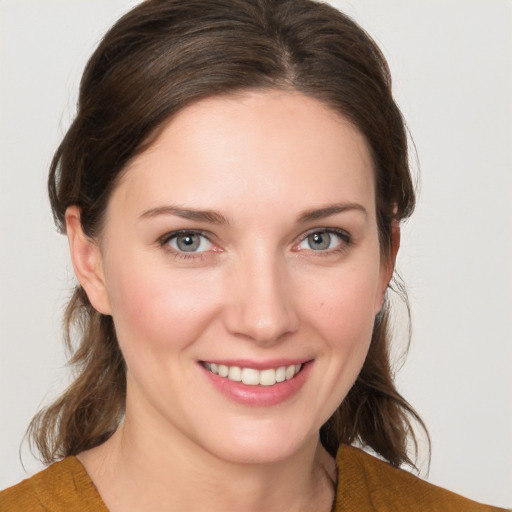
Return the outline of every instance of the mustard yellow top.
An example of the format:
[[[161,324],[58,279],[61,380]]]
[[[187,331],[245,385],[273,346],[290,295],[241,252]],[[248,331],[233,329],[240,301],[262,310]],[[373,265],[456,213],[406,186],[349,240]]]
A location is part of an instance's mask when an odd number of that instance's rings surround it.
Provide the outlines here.
[[[394,467],[354,447],[342,445],[337,454],[338,477],[337,496],[332,512],[487,512],[503,510],[498,508],[479,504],[424,481],[405,471]],[[0,512],[109,512],[87,473],[76,457],[72,456],[54,464],[32,477],[0,493]]]

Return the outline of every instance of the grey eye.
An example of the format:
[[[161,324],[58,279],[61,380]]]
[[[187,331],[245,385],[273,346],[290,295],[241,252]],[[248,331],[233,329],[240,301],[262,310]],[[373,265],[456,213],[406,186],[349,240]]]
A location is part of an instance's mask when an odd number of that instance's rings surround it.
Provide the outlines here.
[[[168,243],[173,248],[178,251],[183,252],[201,252],[209,250],[212,246],[211,242],[204,236],[198,233],[194,233],[184,233],[178,234],[171,238]]]
[[[307,242],[309,248],[313,250],[325,250],[330,248],[331,244],[331,234],[327,232],[318,232],[310,235],[306,238]]]
[[[298,246],[299,250],[326,251],[336,249],[341,247],[345,244],[349,243],[349,240],[345,238],[343,234],[339,234],[333,231],[323,230],[312,232],[303,239]]]

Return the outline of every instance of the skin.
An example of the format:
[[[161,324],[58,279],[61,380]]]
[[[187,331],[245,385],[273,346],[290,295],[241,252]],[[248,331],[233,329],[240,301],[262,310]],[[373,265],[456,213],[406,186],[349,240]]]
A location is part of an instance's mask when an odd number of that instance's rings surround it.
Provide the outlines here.
[[[130,164],[109,201],[104,228],[98,240],[89,240],[81,231],[78,208],[69,207],[66,217],[72,259],[77,276],[97,311],[113,316],[121,348],[128,367],[126,419],[111,440],[79,457],[111,511],[230,509],[245,511],[329,510],[334,496],[335,463],[318,442],[319,429],[341,402],[355,380],[367,354],[375,316],[382,306],[398,243],[391,258],[381,258],[377,231],[372,161],[365,139],[351,124],[318,101],[295,92],[271,90],[205,99],[183,110],[169,122],[153,145]],[[310,362],[307,377],[298,391],[285,400],[267,407],[238,403],[218,391],[199,362],[240,359],[263,363],[281,358],[295,358]],[[180,252],[173,232],[190,229],[200,244],[197,252]],[[330,231],[330,246],[320,249],[311,242],[314,232],[324,238]],[[191,211],[210,211],[210,216],[191,215]]]

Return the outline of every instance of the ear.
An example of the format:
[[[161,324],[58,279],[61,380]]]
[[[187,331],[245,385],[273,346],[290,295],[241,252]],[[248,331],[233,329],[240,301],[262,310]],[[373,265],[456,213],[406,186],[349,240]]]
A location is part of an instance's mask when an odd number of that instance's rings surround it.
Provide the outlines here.
[[[391,229],[391,246],[389,254],[381,263],[381,275],[378,306],[376,313],[378,313],[383,306],[387,289],[393,275],[398,251],[400,246],[400,239],[401,235],[399,221],[393,219]]]
[[[401,236],[400,225],[398,220],[392,220],[392,231],[391,236],[392,234],[390,261],[391,267],[391,273],[389,277],[388,283],[392,276],[396,261],[398,251],[400,247],[400,242]]]
[[[78,280],[84,289],[93,307],[99,312],[106,315],[110,315],[111,311],[105,280],[103,269],[103,260],[98,243],[86,235],[83,231],[80,219],[80,209],[74,205],[67,208],[65,215],[66,226],[71,258],[75,274]]]

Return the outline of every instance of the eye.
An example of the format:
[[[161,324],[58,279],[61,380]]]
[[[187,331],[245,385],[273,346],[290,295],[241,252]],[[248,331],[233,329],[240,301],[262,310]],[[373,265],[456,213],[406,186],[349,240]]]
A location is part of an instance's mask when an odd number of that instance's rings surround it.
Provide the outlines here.
[[[307,234],[298,245],[296,249],[300,250],[327,251],[340,249],[350,243],[350,238],[348,234],[332,230],[318,230]]]
[[[213,245],[206,236],[198,232],[177,232],[167,237],[163,242],[168,245],[177,252],[188,253],[195,253],[204,252],[210,250]]]

